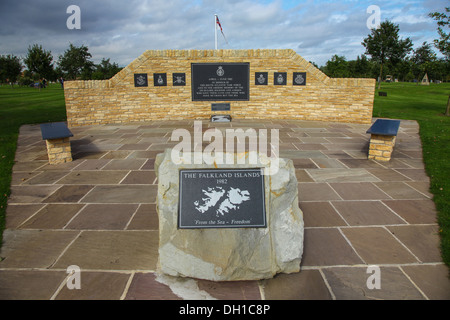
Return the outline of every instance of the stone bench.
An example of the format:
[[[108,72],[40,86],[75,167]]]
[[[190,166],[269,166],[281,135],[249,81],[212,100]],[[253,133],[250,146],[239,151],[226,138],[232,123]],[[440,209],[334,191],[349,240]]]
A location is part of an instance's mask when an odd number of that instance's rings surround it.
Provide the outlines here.
[[[400,120],[382,119],[377,119],[367,131],[366,133],[370,133],[371,134],[369,150],[368,159],[371,159],[379,161],[390,161],[393,150],[395,144],[396,138],[400,124]]]
[[[45,123],[40,125],[43,140],[46,140],[47,150],[50,165],[51,164],[56,164],[68,162],[72,161],[72,157],[70,141],[70,137],[74,137],[72,133],[68,128],[65,122],[57,122],[53,123]]]

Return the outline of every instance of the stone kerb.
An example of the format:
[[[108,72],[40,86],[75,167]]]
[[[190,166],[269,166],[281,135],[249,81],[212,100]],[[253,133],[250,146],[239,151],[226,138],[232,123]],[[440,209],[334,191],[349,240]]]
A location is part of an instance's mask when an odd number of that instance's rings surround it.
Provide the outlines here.
[[[299,272],[303,248],[304,221],[302,213],[298,206],[298,190],[294,167],[291,160],[279,159],[279,170],[274,175],[265,175],[265,201],[267,228],[235,228],[177,229],[179,198],[179,170],[201,168],[255,168],[255,164],[238,164],[208,165],[204,163],[198,165],[186,163],[175,164],[171,158],[171,148],[164,152],[158,155],[155,162],[155,169],[158,179],[157,207],[159,219],[159,251],[158,272],[173,276],[190,277],[215,281],[251,280],[271,278],[277,273],[288,273]],[[270,167],[270,159],[259,153],[258,158],[266,166],[256,166],[267,169]],[[250,154],[235,154],[237,158],[244,157],[248,160]]]

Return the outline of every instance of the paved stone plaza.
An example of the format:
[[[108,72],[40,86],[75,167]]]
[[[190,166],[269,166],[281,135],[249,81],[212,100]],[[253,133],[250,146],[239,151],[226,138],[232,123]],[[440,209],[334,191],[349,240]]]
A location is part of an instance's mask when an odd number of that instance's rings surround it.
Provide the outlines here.
[[[280,157],[293,159],[298,181],[299,199],[305,222],[305,246],[300,274],[279,274],[273,279],[261,281],[217,282],[188,279],[176,279],[155,274],[158,257],[158,219],[156,209],[157,181],[154,169],[155,156],[166,148],[177,145],[169,140],[174,129],[185,128],[193,132],[193,121],[160,121],[122,125],[99,125],[71,128],[74,135],[71,141],[74,162],[49,166],[45,143],[42,139],[39,125],[21,126],[8,204],[3,244],[0,254],[0,299],[200,299],[204,298],[229,299],[450,299],[449,269],[442,262],[439,250],[439,228],[437,224],[435,207],[429,189],[429,180],[424,169],[418,123],[402,120],[391,162],[379,163],[367,159],[370,135],[365,133],[370,125],[296,121],[252,121],[235,120],[225,124],[213,124],[203,120],[203,131],[209,127],[230,128],[280,129]],[[73,264],[81,268],[81,289],[67,289],[67,268]],[[369,265],[380,266],[381,289],[368,289],[366,280],[374,273],[366,273]]]

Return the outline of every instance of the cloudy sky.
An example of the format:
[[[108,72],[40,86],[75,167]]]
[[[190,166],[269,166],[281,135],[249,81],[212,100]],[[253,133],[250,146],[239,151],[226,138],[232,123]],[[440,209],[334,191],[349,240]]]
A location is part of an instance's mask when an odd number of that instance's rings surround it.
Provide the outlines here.
[[[317,1],[307,0],[0,0],[0,54],[13,54],[24,57],[29,46],[36,43],[51,51],[55,59],[67,49],[70,42],[76,46],[87,45],[95,63],[99,63],[102,58],[108,58],[124,67],[147,49],[214,49],[214,14],[218,14],[228,43],[218,34],[219,49],[267,49],[290,48],[305,58],[321,66],[335,54],[342,55],[350,60],[365,52],[361,42],[370,32],[366,22],[371,16],[366,9],[373,4],[381,9],[381,21],[389,20],[399,25],[401,37],[411,37],[415,47],[420,46],[425,41],[431,42],[438,37],[435,23],[427,14],[435,11],[444,12],[445,7],[450,5],[450,0],[347,0],[341,1],[321,0]],[[70,5],[76,5],[81,9],[80,29],[68,29],[66,23],[71,14],[65,12]]]

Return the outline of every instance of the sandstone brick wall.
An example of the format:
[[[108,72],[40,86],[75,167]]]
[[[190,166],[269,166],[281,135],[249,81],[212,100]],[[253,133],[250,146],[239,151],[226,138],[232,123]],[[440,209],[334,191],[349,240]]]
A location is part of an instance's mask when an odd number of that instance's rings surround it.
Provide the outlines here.
[[[139,121],[178,119],[208,119],[213,114],[230,114],[233,118],[246,119],[286,119],[332,121],[356,123],[371,123],[375,87],[375,79],[334,79],[328,77],[292,50],[150,50],[145,52],[112,78],[104,81],[65,81],[65,95],[68,125],[71,127],[85,125],[113,123],[125,123]],[[223,62],[246,62],[250,64],[250,78],[249,101],[222,101],[231,103],[231,111],[211,112],[211,103],[220,103],[220,101],[192,101],[191,92],[191,63],[219,63]],[[146,73],[148,77],[148,87],[134,87],[134,77],[135,73]],[[293,86],[292,81],[293,72],[306,72],[306,86]],[[153,85],[153,73],[167,73],[167,86],[161,87]],[[287,85],[280,86],[273,83],[274,72],[287,72],[288,78]],[[172,86],[172,73],[186,73],[186,86]],[[267,85],[255,86],[255,72],[268,72],[269,80]]]

